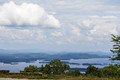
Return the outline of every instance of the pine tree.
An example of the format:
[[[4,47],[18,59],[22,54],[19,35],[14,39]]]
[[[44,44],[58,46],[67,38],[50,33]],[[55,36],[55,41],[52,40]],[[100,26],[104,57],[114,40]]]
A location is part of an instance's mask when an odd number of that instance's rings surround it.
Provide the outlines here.
[[[120,60],[120,36],[116,36],[112,34],[112,42],[116,43],[113,45],[113,50],[110,50],[111,52],[117,54],[114,58],[114,54],[112,59],[115,60]]]

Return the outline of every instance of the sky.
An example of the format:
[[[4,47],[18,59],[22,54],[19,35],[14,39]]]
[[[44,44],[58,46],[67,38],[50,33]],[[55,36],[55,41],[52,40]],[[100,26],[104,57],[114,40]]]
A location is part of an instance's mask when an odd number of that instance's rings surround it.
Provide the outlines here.
[[[46,51],[63,52],[61,51],[70,52],[97,52],[95,51],[109,52],[112,47],[113,43],[111,41],[111,34],[118,35],[120,34],[120,0],[0,0],[0,49],[13,50],[29,50]]]

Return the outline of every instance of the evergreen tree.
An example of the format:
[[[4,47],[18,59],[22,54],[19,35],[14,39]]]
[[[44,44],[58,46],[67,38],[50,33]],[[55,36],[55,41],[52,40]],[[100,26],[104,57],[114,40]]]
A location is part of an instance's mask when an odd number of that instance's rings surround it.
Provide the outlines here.
[[[112,59],[115,60],[120,60],[120,36],[116,36],[112,34],[112,42],[116,43],[113,45],[113,50],[110,50],[111,52],[117,54],[115,57],[114,54]]]

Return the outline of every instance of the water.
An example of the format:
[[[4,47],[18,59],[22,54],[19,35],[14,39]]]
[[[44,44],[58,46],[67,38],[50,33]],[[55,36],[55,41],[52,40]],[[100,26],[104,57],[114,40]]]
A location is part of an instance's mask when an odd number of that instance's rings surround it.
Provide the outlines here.
[[[120,61],[113,61],[108,58],[94,58],[90,59],[76,59],[64,60],[60,60],[63,61],[65,63],[69,64],[71,68],[78,68],[82,70],[82,69],[86,69],[89,65],[93,65],[99,68],[102,68],[109,65],[110,64],[120,64]],[[49,63],[49,61],[39,60],[36,61],[28,63],[24,62],[20,62],[16,63],[16,61],[14,64],[14,62],[10,64],[0,63],[0,70],[10,70],[10,72],[19,72],[20,70],[24,70],[24,67],[31,65],[35,65],[35,66],[39,67],[43,64],[44,65],[48,63]],[[83,71],[84,73],[84,70]]]

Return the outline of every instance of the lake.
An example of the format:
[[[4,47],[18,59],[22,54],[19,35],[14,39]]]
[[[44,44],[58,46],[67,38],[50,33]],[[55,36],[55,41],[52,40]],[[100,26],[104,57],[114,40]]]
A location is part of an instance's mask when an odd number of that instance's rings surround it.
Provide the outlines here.
[[[89,65],[93,65],[99,68],[102,68],[109,65],[110,64],[120,64],[120,61],[113,61],[108,58],[94,58],[90,59],[76,59],[64,60],[60,60],[63,62],[70,65],[70,66],[72,70],[77,68],[78,69],[82,72],[84,72]],[[1,63],[0,64],[0,69],[3,70],[10,70],[10,72],[19,72],[19,71],[24,69],[24,67],[31,65],[36,65],[37,67],[41,67],[42,63],[44,65],[50,62],[51,61],[39,60],[35,60],[37,61],[27,63],[25,62],[12,62],[11,64]]]

